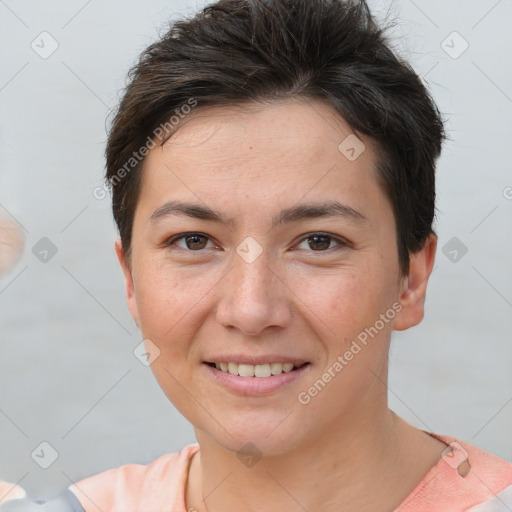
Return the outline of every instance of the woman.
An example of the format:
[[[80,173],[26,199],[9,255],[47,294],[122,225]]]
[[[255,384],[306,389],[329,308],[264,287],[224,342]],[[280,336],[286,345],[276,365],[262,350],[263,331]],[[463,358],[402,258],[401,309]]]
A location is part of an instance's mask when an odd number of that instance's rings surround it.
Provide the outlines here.
[[[128,307],[144,338],[146,360],[167,397],[194,426],[198,442],[146,465],[130,464],[82,480],[69,487],[87,512],[106,511],[348,511],[499,511],[504,503],[512,506],[512,464],[463,441],[413,427],[391,411],[387,403],[388,350],[393,330],[406,330],[422,321],[428,280],[434,264],[437,238],[432,226],[435,204],[435,166],[444,138],[442,118],[418,76],[390,50],[382,29],[376,24],[364,1],[320,0],[220,0],[191,19],[177,22],[163,38],[147,49],[134,69],[110,132],[107,150],[107,182],[113,194],[113,213],[121,235],[115,247],[125,279]]]

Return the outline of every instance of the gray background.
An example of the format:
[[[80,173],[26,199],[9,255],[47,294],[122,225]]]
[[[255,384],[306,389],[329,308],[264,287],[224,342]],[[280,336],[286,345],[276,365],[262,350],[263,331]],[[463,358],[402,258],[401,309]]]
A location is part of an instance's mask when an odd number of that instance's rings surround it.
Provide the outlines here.
[[[16,219],[26,232],[25,254],[13,270],[0,279],[0,478],[21,483],[30,493],[44,497],[92,473],[130,462],[143,463],[195,441],[191,426],[174,410],[159,388],[150,371],[135,358],[132,351],[142,340],[126,308],[122,277],[113,248],[116,235],[108,199],[97,200],[91,191],[102,184],[106,118],[117,102],[128,70],[138,54],[164,30],[167,19],[190,13],[205,4],[180,1],[90,0],[0,0],[0,213]],[[446,144],[437,170],[439,250],[429,288],[424,321],[416,328],[394,334],[389,385],[390,408],[418,427],[467,440],[512,461],[512,187],[512,69],[512,0],[441,1],[370,2],[380,17],[387,13],[400,19],[393,32],[396,48],[425,80],[446,119],[451,140]],[[45,471],[30,456],[43,440],[53,445],[59,456]],[[45,60],[30,45],[45,30],[60,46]],[[44,236],[57,246],[57,253],[45,263],[36,258],[31,249]],[[456,262],[451,244],[459,244]],[[468,248],[461,258],[460,244]],[[469,48],[459,55],[466,40]]]

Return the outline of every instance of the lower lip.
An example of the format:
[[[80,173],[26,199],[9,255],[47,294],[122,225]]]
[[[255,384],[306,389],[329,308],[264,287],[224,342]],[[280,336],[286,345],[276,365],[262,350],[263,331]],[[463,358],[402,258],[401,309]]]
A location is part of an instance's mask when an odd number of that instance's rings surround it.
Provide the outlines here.
[[[269,377],[243,377],[219,370],[205,363],[202,364],[215,380],[229,390],[240,395],[246,395],[257,396],[269,394],[300,379],[309,369],[310,364],[306,364],[295,370],[288,372],[284,372],[278,375],[272,375]]]

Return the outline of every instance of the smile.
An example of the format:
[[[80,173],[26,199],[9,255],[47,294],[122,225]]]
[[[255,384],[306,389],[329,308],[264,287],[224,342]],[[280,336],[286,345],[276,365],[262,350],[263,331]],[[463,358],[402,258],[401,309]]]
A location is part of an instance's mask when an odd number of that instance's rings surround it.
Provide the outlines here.
[[[233,375],[243,377],[266,378],[283,373],[286,373],[294,371],[309,363],[278,363],[280,362],[252,365],[254,364],[245,364],[233,362],[207,362],[208,365],[215,368],[220,371]]]

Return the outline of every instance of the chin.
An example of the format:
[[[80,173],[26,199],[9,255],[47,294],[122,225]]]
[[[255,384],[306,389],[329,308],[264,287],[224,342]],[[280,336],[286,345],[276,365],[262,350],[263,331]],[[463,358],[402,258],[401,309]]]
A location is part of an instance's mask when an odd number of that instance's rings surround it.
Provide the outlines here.
[[[239,419],[233,423],[225,421],[223,427],[213,428],[210,424],[208,429],[201,429],[219,445],[226,449],[234,452],[238,455],[242,455],[246,452],[256,452],[256,456],[276,456],[291,451],[302,442],[302,429],[285,418],[288,413],[279,415],[267,415],[267,419],[261,419],[261,412],[256,412],[251,418]],[[254,415],[258,415],[260,419],[254,419]]]

